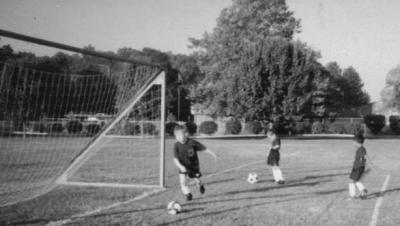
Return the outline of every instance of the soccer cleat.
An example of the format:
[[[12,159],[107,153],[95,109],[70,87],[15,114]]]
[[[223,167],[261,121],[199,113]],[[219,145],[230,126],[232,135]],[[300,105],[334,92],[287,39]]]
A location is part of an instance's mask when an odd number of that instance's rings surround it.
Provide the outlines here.
[[[186,200],[189,201],[193,200],[191,199],[193,198],[191,193],[189,193],[184,196],[186,196]]]
[[[360,197],[361,199],[365,199],[367,196],[368,191],[369,190],[365,189],[361,192]]]
[[[286,181],[281,180],[277,182],[277,183],[281,185],[286,183],[284,182]]]
[[[204,185],[200,185],[199,190],[201,194],[204,194],[205,193],[205,189]]]

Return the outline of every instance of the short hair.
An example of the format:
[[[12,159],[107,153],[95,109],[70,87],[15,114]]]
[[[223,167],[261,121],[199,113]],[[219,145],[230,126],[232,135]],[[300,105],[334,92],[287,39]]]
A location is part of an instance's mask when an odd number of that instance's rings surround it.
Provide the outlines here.
[[[186,132],[187,132],[187,128],[186,125],[176,125],[174,128],[174,133],[179,131]]]
[[[358,143],[363,144],[365,139],[364,135],[362,133],[358,133],[354,135],[353,140]]]

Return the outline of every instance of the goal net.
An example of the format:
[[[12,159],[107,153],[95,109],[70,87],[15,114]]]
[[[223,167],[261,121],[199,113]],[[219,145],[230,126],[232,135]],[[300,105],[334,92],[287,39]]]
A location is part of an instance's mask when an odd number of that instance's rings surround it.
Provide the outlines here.
[[[159,66],[132,62],[128,63],[106,60],[101,60],[75,54],[74,57],[86,64],[80,69],[55,67],[51,62],[55,57],[48,58],[22,59],[12,55],[1,53],[0,58],[0,206],[11,204],[37,196],[51,190],[58,185],[117,187],[162,187],[164,183],[164,158],[165,74]]]

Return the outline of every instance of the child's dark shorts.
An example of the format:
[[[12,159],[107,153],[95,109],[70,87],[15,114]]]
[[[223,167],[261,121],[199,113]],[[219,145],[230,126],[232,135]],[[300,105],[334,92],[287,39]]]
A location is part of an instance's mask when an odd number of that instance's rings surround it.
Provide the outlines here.
[[[202,175],[199,169],[187,169],[187,172],[183,173],[184,172],[178,172],[181,174],[185,174],[190,178],[200,178]]]
[[[361,179],[365,169],[365,166],[361,166],[356,168],[353,167],[353,168],[350,174],[350,179],[354,180],[355,181],[359,181]]]
[[[271,166],[279,166],[280,154],[278,150],[275,150],[271,149],[268,156],[267,160],[267,164]]]

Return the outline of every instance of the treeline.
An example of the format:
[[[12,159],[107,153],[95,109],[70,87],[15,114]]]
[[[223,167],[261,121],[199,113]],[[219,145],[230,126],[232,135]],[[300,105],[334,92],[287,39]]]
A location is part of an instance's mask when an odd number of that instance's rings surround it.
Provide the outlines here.
[[[17,121],[38,120],[44,117],[63,117],[70,112],[79,113],[102,113],[111,114],[118,111],[121,96],[129,97],[133,93],[132,86],[140,86],[140,82],[148,78],[149,74],[126,74],[127,71],[140,71],[135,65],[84,55],[59,52],[52,56],[38,56],[29,52],[15,52],[10,45],[5,45],[0,48],[0,64],[2,72],[0,76],[0,105],[0,120],[10,120]],[[167,72],[167,110],[171,118],[175,120],[188,120],[190,116],[190,103],[187,97],[188,90],[200,77],[200,72],[194,58],[183,55],[175,55],[147,48],[140,51],[129,48],[122,48],[115,52],[106,52],[107,54],[119,56],[129,59],[159,64]],[[95,50],[91,45],[86,49]],[[149,70],[158,70],[156,67]],[[127,84],[131,87],[126,88]]]

